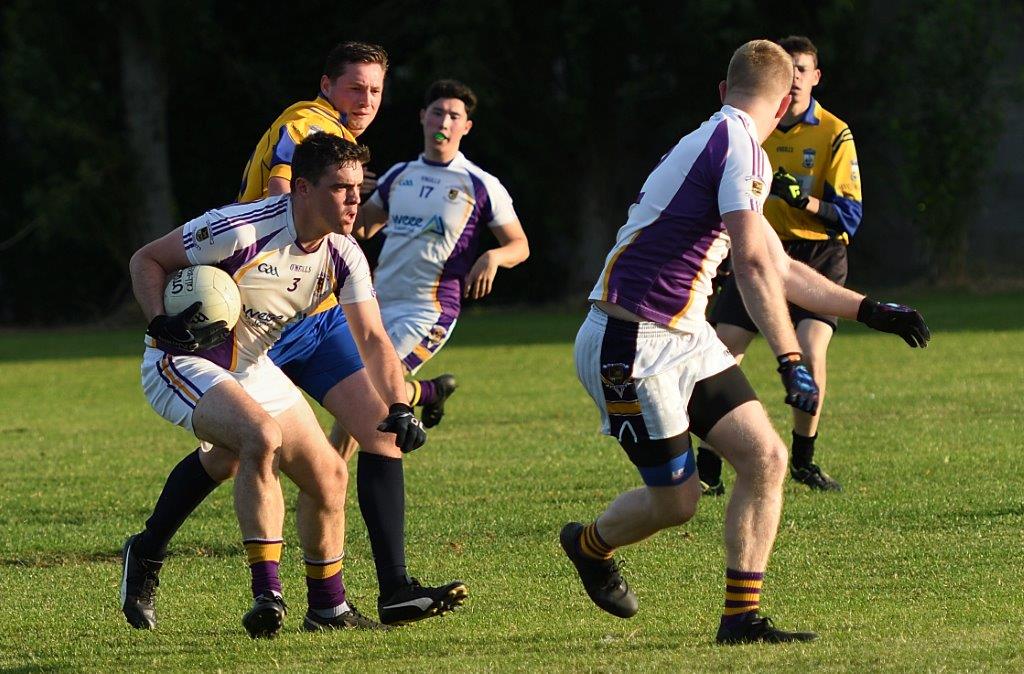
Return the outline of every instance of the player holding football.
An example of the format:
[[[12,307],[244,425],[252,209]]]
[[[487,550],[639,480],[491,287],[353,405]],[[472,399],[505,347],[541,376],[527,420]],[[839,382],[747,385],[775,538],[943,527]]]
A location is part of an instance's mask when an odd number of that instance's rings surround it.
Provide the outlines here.
[[[778,42],[793,58],[795,75],[791,91],[792,102],[779,124],[764,143],[770,166],[776,169],[764,214],[782,240],[785,253],[809,266],[839,285],[845,285],[848,267],[847,246],[861,223],[862,203],[858,162],[852,134],[847,124],[826,110],[811,95],[821,78],[815,45],[806,37],[792,35]],[[814,462],[815,441],[826,387],[826,351],[837,326],[837,316],[812,311],[790,304],[790,315],[805,359],[819,389],[819,407],[813,414],[793,409],[791,477],[814,490],[839,491],[842,486]],[[735,282],[727,280],[709,318],[718,335],[740,363],[758,328],[748,315]],[[708,494],[725,493],[721,477],[721,458],[704,445],[697,452],[698,471]]]
[[[404,538],[405,508],[402,454],[389,436],[377,430],[377,419],[388,410],[376,387],[382,376],[374,362],[361,357],[358,345],[370,335],[354,335],[344,313],[329,296],[309,317],[286,326],[280,340],[272,346],[268,356],[299,387],[324,406],[355,437],[361,448],[357,481],[359,506],[369,534],[379,586],[378,610],[380,621],[390,624],[405,623],[444,613],[464,602],[468,590],[460,580],[437,587],[425,586],[407,574]],[[310,131],[321,130],[353,141],[374,119],[379,106],[388,59],[383,49],[374,45],[347,42],[336,46],[327,58],[319,97],[290,106],[263,135],[247,165],[239,199],[243,202],[290,191],[294,148]],[[188,516],[219,484],[234,475],[234,457],[199,450],[182,460],[172,471],[143,532],[133,537],[125,563],[122,609],[129,623],[138,629],[155,626],[155,589],[169,542]],[[301,270],[280,270],[283,279]],[[371,624],[363,618],[356,626],[365,627]]]
[[[857,319],[878,330],[899,334],[913,346],[924,346],[931,335],[919,313],[907,307],[878,303],[833,283],[785,254],[779,239],[761,213],[773,176],[761,145],[789,109],[794,62],[780,46],[763,39],[743,44],[731,58],[726,81],[719,85],[724,107],[667,153],[644,183],[590,296],[593,306],[576,339],[575,356],[578,376],[600,410],[604,433],[615,436],[639,472],[645,486],[620,495],[589,526],[572,521],[561,530],[560,542],[593,602],[614,615],[628,619],[638,611],[638,603],[613,557],[616,548],[640,541],[665,528],[681,524],[693,517],[701,493],[689,433],[711,442],[736,469],[737,479],[725,518],[726,578],[725,607],[716,638],[721,643],[808,641],[817,637],[813,632],[785,632],[759,613],[760,590],[779,522],[787,451],[738,365],[704,317],[711,279],[731,243],[736,281],[747,307],[777,357],[787,403],[810,414],[818,407],[818,389],[802,359],[800,346],[786,312],[786,298],[813,311]]]
[[[266,354],[287,323],[301,319],[332,294],[344,309],[365,354],[382,375],[376,385],[393,403],[379,427],[405,452],[424,443],[426,436],[405,400],[403,371],[380,321],[367,261],[350,235],[357,211],[363,164],[369,160],[369,150],[332,134],[318,133],[305,138],[294,150],[291,194],[212,210],[135,252],[130,264],[134,292],[150,323],[142,369],[143,389],[152,407],[166,419],[189,430],[209,446],[214,460],[228,452],[236,459],[235,506],[252,574],[253,607],[242,620],[252,638],[272,637],[281,629],[286,611],[278,569],[283,541],[284,500],[277,471],[283,471],[301,488],[297,506],[298,531],[305,559],[309,606],[303,625],[308,630],[347,628],[367,621],[347,602],[341,573],[344,544],[344,511],[347,482],[347,465],[330,445],[303,396]],[[164,315],[163,290],[168,273],[195,264],[212,264],[231,274],[238,286],[243,309],[238,323],[229,334],[222,323],[191,330],[188,321],[198,304],[175,316]],[[130,559],[134,537],[126,541],[124,557]]]
[[[427,89],[420,117],[424,143],[423,153],[415,160],[394,165],[381,178],[376,191],[360,210],[355,236],[369,238],[382,229],[387,236],[374,275],[385,327],[409,373],[414,373],[448,341],[459,315],[463,298],[479,299],[489,294],[498,268],[512,268],[528,258],[529,244],[507,191],[497,179],[468,160],[459,150],[462,139],[471,131],[477,96],[462,82],[447,79],[436,81]],[[500,245],[476,256],[484,227],[489,227]]]

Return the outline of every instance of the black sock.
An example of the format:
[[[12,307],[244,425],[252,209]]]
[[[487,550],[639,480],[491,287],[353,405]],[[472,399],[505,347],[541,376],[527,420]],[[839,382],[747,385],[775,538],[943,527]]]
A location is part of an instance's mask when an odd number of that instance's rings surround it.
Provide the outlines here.
[[[162,561],[167,553],[167,545],[180,527],[197,506],[220,484],[211,478],[201,463],[198,449],[178,463],[169,475],[151,516],[146,523],[146,529],[138,536],[132,550],[144,559]]]
[[[402,460],[360,451],[358,461],[357,489],[360,510],[366,524],[374,559],[381,597],[386,597],[408,582],[405,556],[404,527],[405,500],[404,487],[404,472]]]
[[[792,465],[797,468],[806,468],[813,462],[814,446],[818,434],[809,437],[801,435],[793,431],[792,434],[793,441],[792,448]]]
[[[715,485],[721,482],[722,460],[719,456],[708,447],[699,446],[696,460],[699,479],[703,482],[709,485]]]

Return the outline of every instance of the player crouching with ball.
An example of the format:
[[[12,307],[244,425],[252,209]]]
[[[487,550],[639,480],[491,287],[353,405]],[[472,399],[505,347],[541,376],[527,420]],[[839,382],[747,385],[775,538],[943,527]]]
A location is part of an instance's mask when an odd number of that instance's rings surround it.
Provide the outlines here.
[[[286,611],[278,569],[283,541],[284,501],[278,474],[281,470],[301,489],[297,505],[298,534],[305,558],[309,606],[303,626],[310,630],[356,627],[365,619],[346,601],[342,572],[344,541],[344,507],[348,476],[346,464],[328,442],[306,400],[266,354],[288,323],[302,318],[334,293],[356,333],[370,335],[359,348],[380,361],[385,374],[380,395],[393,403],[378,430],[395,434],[395,443],[405,451],[421,446],[427,437],[406,402],[403,369],[383,329],[366,259],[350,235],[360,200],[359,191],[368,149],[324,132],[307,137],[294,151],[291,194],[212,210],[140,249],[132,258],[130,268],[135,295],[150,322],[141,376],[147,400],[163,418],[194,433],[207,451],[223,454],[224,463],[236,462],[235,508],[251,569],[254,606],[241,620],[251,638],[272,637],[281,629]],[[239,288],[242,311],[237,324],[230,332],[222,322],[198,328],[190,324],[197,307],[173,316],[165,315],[164,288],[168,275],[190,265],[213,265],[230,274]],[[132,584],[131,537],[126,544],[122,596]]]

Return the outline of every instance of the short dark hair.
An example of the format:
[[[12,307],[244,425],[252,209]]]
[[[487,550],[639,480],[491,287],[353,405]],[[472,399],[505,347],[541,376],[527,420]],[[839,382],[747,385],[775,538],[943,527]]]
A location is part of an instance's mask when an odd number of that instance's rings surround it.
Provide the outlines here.
[[[433,82],[425,93],[424,109],[438,99],[447,98],[452,98],[462,100],[466,109],[467,117],[471,117],[477,105],[478,100],[474,92],[466,85],[454,79],[444,79]]]
[[[351,142],[336,135],[323,132],[316,132],[303,139],[295,148],[292,159],[292,184],[299,178],[304,178],[315,185],[328,169],[335,165],[350,163],[367,164],[370,159],[370,151],[366,146]]]
[[[791,55],[799,53],[811,54],[814,57],[815,67],[818,67],[818,50],[811,40],[807,36],[791,35],[776,41],[785,51]]]
[[[333,48],[327,58],[324,69],[324,73],[332,81],[344,74],[346,66],[350,64],[361,63],[368,64],[377,63],[386,73],[389,63],[387,53],[380,45],[350,41],[340,43]]]

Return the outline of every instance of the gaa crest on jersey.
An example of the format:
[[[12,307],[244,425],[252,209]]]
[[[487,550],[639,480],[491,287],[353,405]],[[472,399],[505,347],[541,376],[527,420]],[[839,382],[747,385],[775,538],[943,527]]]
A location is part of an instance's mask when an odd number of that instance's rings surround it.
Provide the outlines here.
[[[447,334],[447,330],[443,325],[435,324],[430,330],[427,336],[431,346],[435,347],[441,344]]]
[[[756,176],[747,176],[744,178],[745,188],[745,193],[750,197],[757,200],[761,200],[766,193],[766,187],[764,181]]]
[[[601,365],[601,378],[603,385],[607,388],[614,390],[618,397],[622,397],[625,389],[632,383],[631,374],[631,366],[624,363],[610,363]]]
[[[210,237],[210,231],[209,227],[205,226],[197,229],[194,237],[196,242],[200,242],[204,241]]]
[[[802,166],[808,169],[813,168],[815,164],[816,151],[812,148],[805,148],[803,151],[803,159]]]

